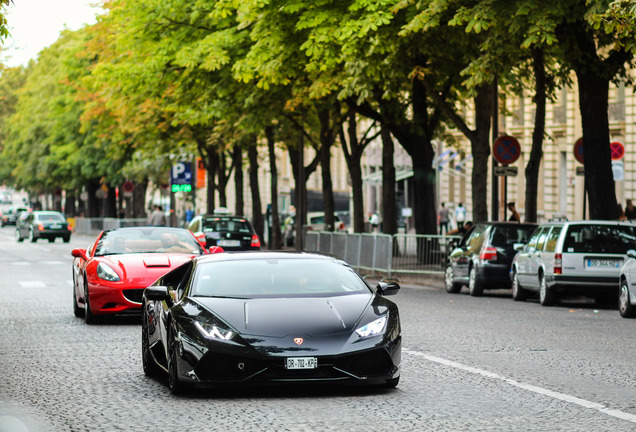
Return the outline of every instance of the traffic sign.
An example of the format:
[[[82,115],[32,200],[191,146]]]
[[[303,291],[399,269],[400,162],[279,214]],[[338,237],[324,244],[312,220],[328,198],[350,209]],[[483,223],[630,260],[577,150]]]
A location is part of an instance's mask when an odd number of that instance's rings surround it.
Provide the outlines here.
[[[516,162],[520,156],[521,152],[521,148],[519,143],[516,138],[506,135],[502,135],[496,139],[493,145],[493,156],[497,162],[506,165]]]
[[[574,156],[577,161],[582,164],[584,164],[583,151],[583,138],[580,138],[575,142],[573,150]]]
[[[625,153],[625,148],[623,144],[620,142],[616,141],[611,143],[610,142],[611,154],[611,158],[614,162],[615,161],[622,159]]]
[[[174,185],[192,185],[192,171],[190,162],[178,162],[172,166],[171,173],[171,184]]]
[[[498,166],[494,167],[494,174],[497,176],[513,176],[511,177],[517,176],[518,172],[518,168],[515,166]]]

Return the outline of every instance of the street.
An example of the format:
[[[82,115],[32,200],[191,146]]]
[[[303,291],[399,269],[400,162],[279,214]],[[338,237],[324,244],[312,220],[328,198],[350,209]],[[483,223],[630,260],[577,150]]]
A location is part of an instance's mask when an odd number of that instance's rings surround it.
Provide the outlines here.
[[[196,391],[186,396],[173,396],[167,388],[167,378],[149,379],[142,371],[140,350],[141,338],[139,319],[114,320],[91,326],[73,315],[71,299],[72,291],[71,248],[87,247],[93,237],[74,235],[70,243],[16,242],[12,225],[0,229],[0,366],[3,378],[0,382],[0,431],[164,431],[546,431],[635,430],[636,424],[636,320],[622,319],[615,308],[598,308],[593,302],[577,301],[544,308],[536,300],[513,302],[509,290],[488,291],[481,299],[468,296],[465,289],[459,294],[446,294],[441,280],[421,284],[412,278],[403,284],[401,292],[391,298],[400,306],[403,346],[401,381],[395,390],[330,387],[277,387]]]

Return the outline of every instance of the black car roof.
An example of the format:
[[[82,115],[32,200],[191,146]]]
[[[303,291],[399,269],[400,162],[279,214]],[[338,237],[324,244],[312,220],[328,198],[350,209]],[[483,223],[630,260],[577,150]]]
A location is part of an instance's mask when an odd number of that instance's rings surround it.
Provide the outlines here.
[[[207,255],[203,255],[195,258],[196,261],[201,262],[217,261],[236,260],[267,259],[315,259],[334,260],[343,261],[335,256],[315,252],[283,251],[228,251]]]

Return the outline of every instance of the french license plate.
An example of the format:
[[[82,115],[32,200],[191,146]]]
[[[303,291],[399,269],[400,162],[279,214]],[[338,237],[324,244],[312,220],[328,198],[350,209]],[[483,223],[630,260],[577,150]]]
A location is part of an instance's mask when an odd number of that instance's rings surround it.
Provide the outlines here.
[[[616,268],[620,267],[621,261],[617,260],[607,259],[588,259],[587,262],[587,267],[603,267]]]
[[[61,225],[59,224],[51,224],[50,227],[50,229],[61,229]]]
[[[292,357],[286,359],[286,369],[313,369],[317,368],[317,357]]]
[[[217,243],[218,246],[235,247],[241,246],[240,245],[240,240],[218,240]]]

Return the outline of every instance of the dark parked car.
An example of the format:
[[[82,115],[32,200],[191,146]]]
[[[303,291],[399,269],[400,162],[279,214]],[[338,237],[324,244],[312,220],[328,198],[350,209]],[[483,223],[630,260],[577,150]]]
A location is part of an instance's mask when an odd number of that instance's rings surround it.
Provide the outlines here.
[[[248,250],[259,250],[261,246],[260,240],[251,224],[246,218],[242,217],[226,215],[201,215],[194,217],[192,221],[188,224],[188,229],[194,233],[196,237],[205,242],[207,248],[214,246],[221,246],[225,251]]]
[[[483,294],[484,289],[511,288],[510,271],[511,263],[516,253],[515,246],[519,247],[527,242],[537,225],[533,223],[501,222],[485,222],[473,225],[449,256],[447,262],[445,272],[445,290],[450,293],[458,293],[464,285],[468,286],[470,295],[479,296]]]
[[[29,210],[25,207],[20,207],[10,206],[6,211],[1,213],[0,220],[0,227],[7,225],[16,225],[17,219],[20,213]]]
[[[62,213],[54,211],[34,211],[30,213],[23,213],[18,219],[16,226],[16,241],[21,242],[26,238],[35,243],[39,239],[44,238],[53,243],[57,237],[62,238],[64,242],[69,242],[71,237],[71,230],[67,221]]]
[[[177,393],[191,386],[263,384],[267,383],[339,383],[395,387],[399,382],[401,357],[401,331],[398,306],[385,297],[399,291],[399,284],[380,282],[373,288],[344,262],[331,256],[294,252],[267,252],[248,253],[227,252],[197,257],[162,277],[144,291],[142,318],[142,361],[144,372],[148,375],[167,373],[170,390]]]

